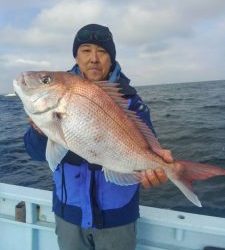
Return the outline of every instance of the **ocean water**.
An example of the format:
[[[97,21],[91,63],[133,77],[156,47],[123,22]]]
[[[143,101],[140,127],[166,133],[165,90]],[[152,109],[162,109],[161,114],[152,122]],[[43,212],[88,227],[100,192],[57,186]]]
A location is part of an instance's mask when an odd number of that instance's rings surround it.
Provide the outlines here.
[[[152,120],[160,142],[163,147],[172,150],[174,157],[176,158],[217,165],[225,168],[225,81],[213,81],[209,82],[187,83],[146,86],[137,88],[139,94],[148,105],[150,107]],[[28,127],[27,117],[23,110],[22,105],[18,97],[0,95],[0,182],[32,187],[50,190],[52,189],[52,181],[51,172],[46,163],[32,161],[25,151],[23,143],[23,135]],[[196,182],[194,185],[194,190],[202,202],[203,208],[194,207],[174,185],[169,182],[156,188],[147,189],[141,189],[140,194],[140,204],[150,206],[188,211],[205,214],[220,216],[225,216],[225,177],[216,177],[206,181]]]

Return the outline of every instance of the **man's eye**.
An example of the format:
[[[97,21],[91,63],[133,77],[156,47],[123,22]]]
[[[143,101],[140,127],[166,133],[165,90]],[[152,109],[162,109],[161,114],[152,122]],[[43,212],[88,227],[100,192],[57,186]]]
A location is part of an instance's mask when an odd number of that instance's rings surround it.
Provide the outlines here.
[[[44,75],[41,79],[41,82],[44,84],[49,84],[51,81],[51,77],[47,75],[45,77]]]
[[[106,53],[106,50],[102,49],[98,50],[99,53]]]
[[[89,53],[91,51],[88,49],[83,49],[82,52]]]

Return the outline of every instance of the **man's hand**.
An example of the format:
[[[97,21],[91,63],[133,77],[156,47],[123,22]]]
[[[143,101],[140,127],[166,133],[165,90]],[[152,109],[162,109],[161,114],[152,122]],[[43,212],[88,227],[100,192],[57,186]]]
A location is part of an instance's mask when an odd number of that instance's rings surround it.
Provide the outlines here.
[[[44,134],[40,128],[38,127],[37,126],[29,116],[28,119],[28,120],[32,128],[36,130],[39,134],[44,135]]]
[[[168,180],[168,178],[165,173],[165,172],[162,168],[158,168],[155,170],[150,170],[152,169],[145,170],[140,173],[141,175],[141,184],[142,184],[144,188],[154,187],[164,183]],[[166,162],[171,163],[174,161],[170,150],[162,150],[157,154],[160,155]]]

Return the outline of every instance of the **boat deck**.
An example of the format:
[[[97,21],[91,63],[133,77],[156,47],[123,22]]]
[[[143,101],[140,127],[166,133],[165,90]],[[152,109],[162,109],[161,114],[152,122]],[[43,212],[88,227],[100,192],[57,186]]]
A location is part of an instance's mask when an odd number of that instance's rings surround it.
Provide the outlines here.
[[[50,191],[24,187],[0,183],[0,250],[41,250],[58,249],[57,240],[54,230],[54,215],[51,210],[52,202],[52,195]],[[156,208],[140,206],[141,217],[138,222],[137,227],[137,250],[203,250],[215,250],[225,248],[225,219],[223,218],[188,213]]]

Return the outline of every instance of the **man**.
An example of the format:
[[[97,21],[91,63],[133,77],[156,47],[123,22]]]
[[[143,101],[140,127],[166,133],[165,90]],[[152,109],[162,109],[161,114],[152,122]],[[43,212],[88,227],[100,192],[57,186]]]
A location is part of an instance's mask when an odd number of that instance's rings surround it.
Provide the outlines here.
[[[69,152],[55,170],[53,176],[54,181],[53,202],[53,210],[56,216],[56,232],[60,249],[67,250],[83,250],[88,249],[103,250],[130,250],[135,249],[136,241],[135,223],[139,215],[139,185],[121,186],[106,181],[101,166],[88,163],[86,160],[71,152]],[[97,24],[89,24],[80,29],[75,37],[73,47],[73,55],[76,60],[76,65],[69,71],[91,81],[104,81],[115,82],[119,83],[125,98],[129,100],[129,109],[135,111],[148,126],[154,131],[150,118],[149,110],[137,94],[135,89],[129,85],[129,80],[121,71],[120,65],[116,61],[116,51],[112,35],[108,28]],[[25,144],[27,151],[34,160],[45,160],[45,152],[47,139],[31,120],[31,126],[24,137]],[[167,177],[162,169],[158,169],[155,171],[142,171],[142,185],[145,187],[155,186],[166,181]],[[173,161],[170,151],[163,150],[158,152],[165,160],[169,162]]]

